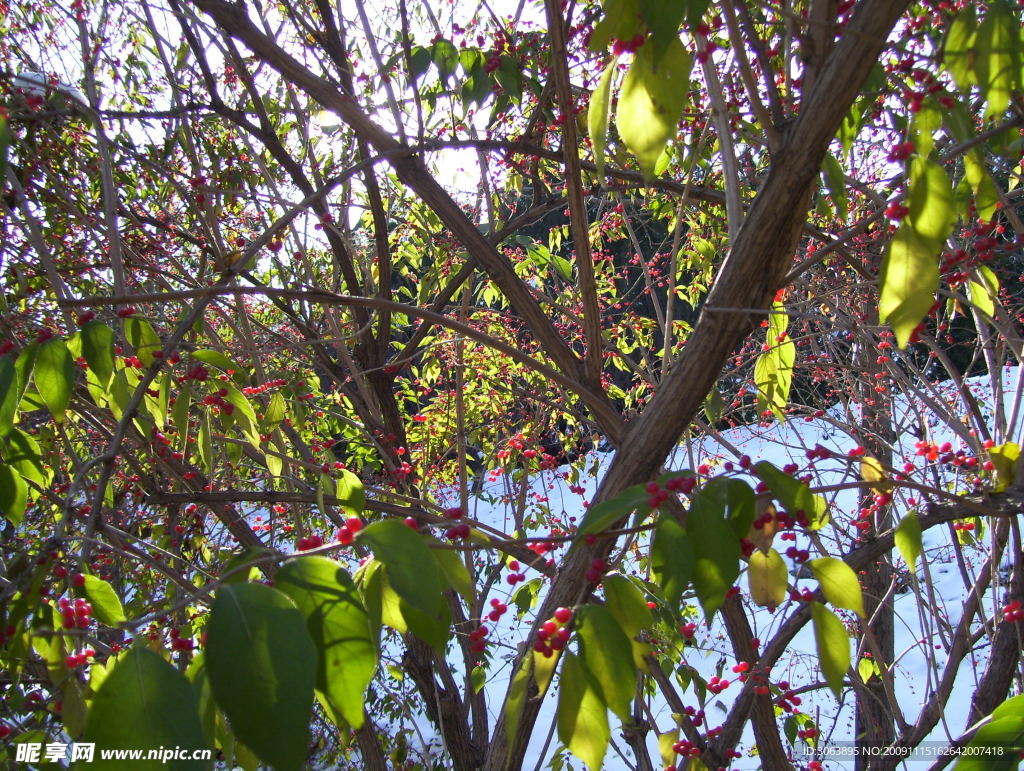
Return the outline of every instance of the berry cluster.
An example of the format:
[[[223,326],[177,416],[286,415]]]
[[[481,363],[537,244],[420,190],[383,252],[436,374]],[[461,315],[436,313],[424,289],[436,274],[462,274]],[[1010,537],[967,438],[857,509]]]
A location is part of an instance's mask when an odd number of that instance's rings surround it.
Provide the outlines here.
[[[281,387],[287,384],[287,380],[283,379],[275,379],[261,385],[253,387],[246,387],[242,389],[242,393],[246,395],[257,395],[263,393],[268,389]]]
[[[509,585],[513,586],[525,580],[525,574],[520,570],[521,566],[517,560],[512,560],[508,562],[507,566],[510,572],[506,577],[506,581]]]
[[[353,541],[355,536],[363,527],[363,522],[361,518],[357,516],[353,516],[346,519],[345,524],[337,530],[336,539],[343,545],[350,545]]]
[[[493,597],[490,602],[492,609],[486,617],[493,622],[498,622],[503,614],[508,611],[508,605]]]
[[[75,669],[86,664],[89,660],[95,656],[95,650],[91,648],[87,648],[76,654],[71,654],[65,657],[65,666],[69,669]]]
[[[84,598],[77,598],[73,601],[65,597],[58,599],[58,608],[62,618],[62,628],[67,629],[86,629],[90,626],[93,609],[92,605]]]
[[[552,619],[547,620],[538,631],[533,648],[537,653],[541,653],[544,657],[549,658],[557,651],[562,650],[568,642],[571,636],[569,625],[573,617],[573,612],[569,608],[561,607],[556,610]]]
[[[323,538],[316,534],[300,538],[296,543],[296,549],[299,551],[304,551],[314,549],[323,546]]]
[[[1009,622],[1013,622],[1024,621],[1024,609],[1022,609],[1022,602],[1018,599],[1011,602],[1004,606],[1002,610],[1004,621]]]

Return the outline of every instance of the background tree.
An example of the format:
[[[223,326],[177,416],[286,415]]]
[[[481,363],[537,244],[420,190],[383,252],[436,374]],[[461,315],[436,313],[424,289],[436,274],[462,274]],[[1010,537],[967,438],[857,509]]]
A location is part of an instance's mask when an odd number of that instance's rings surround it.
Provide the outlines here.
[[[3,332],[0,362],[0,508],[3,512],[3,732],[21,743],[68,739],[110,747],[213,747],[231,765],[504,768],[577,757],[592,767],[722,767],[747,754],[764,768],[819,767],[825,717],[855,703],[855,742],[891,753],[857,758],[858,767],[889,768],[941,726],[949,743],[1016,753],[1024,728],[1021,689],[1020,378],[1005,377],[1020,361],[1021,8],[1009,2],[646,3],[474,5],[173,2],[12,5],[3,22]],[[923,638],[897,651],[897,593],[918,598]],[[977,669],[965,725],[946,721],[959,673]],[[897,697],[903,667],[928,672],[919,713]],[[938,597],[934,567],[956,565],[962,598]],[[687,660],[692,648],[720,659],[713,677]],[[812,665],[795,636],[809,624],[815,641]]]

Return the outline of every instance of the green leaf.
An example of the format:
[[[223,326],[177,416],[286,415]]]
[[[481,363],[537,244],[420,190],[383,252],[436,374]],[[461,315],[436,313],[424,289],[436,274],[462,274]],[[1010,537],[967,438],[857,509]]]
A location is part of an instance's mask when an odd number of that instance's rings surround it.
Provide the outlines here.
[[[686,530],[691,539],[694,556],[693,581],[697,596],[709,621],[724,602],[726,594],[732,587],[739,575],[739,564],[740,550],[739,541],[729,522],[724,516],[724,510],[702,505],[692,506],[688,516]]]
[[[880,671],[877,663],[872,659],[865,656],[860,659],[857,666],[857,672],[863,682],[866,683],[875,675],[880,675]]]
[[[671,43],[673,39],[677,39],[681,22],[686,14],[688,3],[683,0],[659,0],[659,2],[641,2],[640,13],[648,28],[651,32],[650,38],[645,42],[644,46],[654,46],[656,62]]]
[[[372,636],[369,618],[353,581],[339,563],[325,557],[311,556],[286,561],[274,577],[274,586],[292,599],[305,617],[307,630],[317,650],[317,687],[353,729],[360,729],[364,720],[364,695],[377,667],[377,645]]]
[[[1006,111],[1015,85],[1020,86],[1020,63],[1017,49],[1020,20],[1003,2],[994,2],[989,5],[985,18],[977,30],[975,41],[976,58],[974,64],[979,87],[987,102],[984,118],[999,117]]]
[[[588,46],[591,51],[598,52],[602,51],[611,43],[612,39],[627,40],[631,39],[643,29],[638,0],[605,0],[603,9],[605,16],[593,29]]]
[[[658,160],[668,141],[676,136],[681,115],[689,95],[689,75],[692,63],[691,57],[678,38],[674,36],[659,59],[654,46],[643,45],[636,54],[622,84],[616,118],[616,125],[622,139],[631,152],[636,155],[645,178],[651,179]]]
[[[988,449],[988,454],[995,467],[993,474],[994,483],[993,488],[995,492],[1000,493],[1005,491],[1015,480],[1016,465],[1020,454],[1021,446],[1013,442],[1008,442]]]
[[[430,50],[418,45],[414,45],[410,52],[410,81],[418,80],[429,69],[432,59]]]
[[[90,574],[85,574],[85,584],[81,587],[81,592],[93,606],[94,615],[98,621],[108,626],[115,626],[126,621],[126,617],[120,599],[110,584],[97,576]]]
[[[831,153],[826,153],[823,160],[823,168],[826,184],[836,210],[837,217],[840,221],[846,223],[849,205],[844,172],[840,163]]]
[[[893,327],[900,349],[906,347],[915,329],[932,307],[935,293],[939,285],[939,270],[936,249],[920,238],[909,225],[904,224],[899,229],[886,250],[880,275],[879,318]]]
[[[75,371],[73,360],[64,340],[57,338],[52,338],[39,346],[35,359],[34,380],[44,403],[58,423],[62,422],[64,413],[70,401]]]
[[[652,541],[650,557],[652,573],[667,605],[671,608],[678,606],[682,594],[686,589],[692,577],[695,558],[693,544],[682,527],[671,514],[665,513],[659,516]]]
[[[737,538],[742,538],[746,536],[756,516],[756,496],[749,484],[742,480],[722,476],[711,479],[698,489],[691,499],[691,510],[707,508],[726,518]]]
[[[46,487],[51,477],[51,473],[44,463],[39,446],[33,437],[16,428],[11,431],[7,441],[7,447],[2,453],[5,461],[27,480],[30,480],[41,487]]]
[[[260,437],[255,413],[248,399],[233,385],[226,383],[221,387],[228,392],[224,399],[234,407],[232,415],[246,438],[254,448],[259,449],[260,443]]]
[[[96,375],[97,381],[105,388],[109,383],[114,370],[114,334],[111,328],[99,321],[90,321],[80,331],[82,353],[91,371]]]
[[[849,636],[845,626],[841,620],[821,603],[811,602],[812,621],[820,667],[827,683],[837,698],[842,690],[843,679],[850,666]]]
[[[19,473],[9,465],[0,463],[0,513],[14,525],[20,524],[23,519],[27,504],[27,484]]]
[[[985,265],[979,265],[974,270],[974,275],[978,280],[971,279],[968,283],[968,292],[971,303],[982,313],[990,319],[995,318],[996,304],[998,300],[999,282],[993,271]]]
[[[93,743],[105,750],[171,747],[183,747],[192,751],[209,747],[200,723],[198,694],[185,676],[157,654],[139,644],[119,657],[112,670],[107,674],[91,702],[83,741]],[[139,769],[183,769],[212,768],[212,763],[177,760],[168,762],[135,759],[128,761],[103,760],[102,768]]]
[[[231,584],[220,587],[207,626],[206,665],[215,699],[230,721],[235,736],[275,769],[301,769],[306,762],[316,674],[317,652],[308,632],[305,620],[293,601],[283,593],[260,584]]]
[[[821,529],[829,520],[827,503],[822,496],[811,493],[807,484],[777,468],[768,461],[760,461],[753,466],[754,471],[768,486],[774,496],[791,516],[797,516],[801,510],[806,515],[812,531]]]
[[[279,391],[274,393],[261,421],[261,433],[266,434],[271,434],[280,424],[286,416],[286,403],[283,394]]]
[[[964,155],[965,177],[970,185],[974,195],[975,206],[979,219],[990,220],[994,218],[1000,204],[1000,193],[985,166],[983,158],[977,149],[973,149]]]
[[[505,715],[506,737],[515,737],[525,704],[532,673],[533,657],[525,656],[510,684],[506,700]]]
[[[608,122],[610,110],[612,81],[617,68],[618,58],[614,56],[609,62],[604,71],[597,87],[592,94],[588,112],[588,132],[592,145],[598,181],[603,182],[607,140]]]
[[[0,360],[0,439],[4,438],[11,432],[20,399],[18,391],[17,373],[11,356],[2,356]]]
[[[918,514],[914,511],[910,511],[901,520],[894,533],[894,540],[897,548],[909,568],[913,570],[922,552],[922,532]]]
[[[601,579],[607,608],[630,641],[635,668],[647,671],[648,667],[645,657],[651,650],[651,645],[640,641],[641,635],[654,625],[654,618],[641,590],[631,581],[621,574],[610,574]]]
[[[755,365],[755,382],[758,392],[758,409],[761,413],[769,409],[781,421],[785,420],[784,413],[791,387],[796,348],[795,344],[786,333],[788,326],[788,316],[782,303],[776,301],[771,307],[766,343],[769,348],[759,356]]]
[[[336,482],[336,490],[335,495],[348,515],[355,516],[361,515],[365,509],[365,488],[359,477],[349,470],[341,470]]]
[[[401,600],[403,618],[414,633],[442,652],[449,635],[450,613],[443,593],[445,586],[440,566],[422,536],[410,529],[397,519],[386,519],[367,526],[357,535],[357,539],[371,548],[376,558],[384,565],[388,583]]]
[[[861,588],[855,572],[846,563],[839,559],[830,557],[818,558],[807,563],[818,581],[825,598],[835,607],[844,608],[853,611],[863,618],[865,615]]]
[[[1008,699],[998,706],[975,733],[968,745],[969,751],[959,758],[954,771],[1014,771],[1019,768],[1021,752],[1024,747],[1024,696],[1018,695]]]
[[[906,221],[920,240],[931,248],[933,257],[943,249],[957,218],[957,207],[952,184],[946,172],[939,164],[917,154],[909,162],[909,190],[907,204],[909,211]]]
[[[162,343],[152,326],[144,319],[134,316],[130,316],[124,320],[126,338],[134,349],[136,355],[144,366],[148,367],[154,360],[153,354],[162,349]]]
[[[566,652],[563,657],[557,717],[558,734],[560,741],[564,744],[591,769],[601,769],[608,743],[611,737],[606,707],[596,686],[588,674],[582,662],[574,654]]]
[[[471,684],[474,693],[479,693],[485,685],[487,680],[486,671],[482,666],[478,665],[473,667],[470,674]]]
[[[777,551],[773,548],[766,553],[756,549],[750,556],[747,577],[751,598],[756,605],[772,608],[779,606],[786,600],[788,588],[788,573],[786,565]]]
[[[597,605],[586,605],[577,611],[576,629],[581,645],[581,659],[603,697],[603,702],[624,721],[630,721],[630,706],[636,691],[636,673],[630,641],[619,625],[617,619],[607,608]]]
[[[474,584],[460,552],[441,547],[431,549],[433,555],[436,559],[441,569],[447,584],[464,598],[468,606],[472,607],[475,596]]]
[[[648,501],[648,495],[643,485],[634,485],[624,489],[611,499],[589,507],[578,528],[578,535],[581,536],[604,531],[635,510],[649,508]]]
[[[976,12],[973,4],[967,4],[950,24],[944,44],[944,63],[960,90],[966,92],[977,82],[974,72],[975,56],[975,39],[977,31]]]

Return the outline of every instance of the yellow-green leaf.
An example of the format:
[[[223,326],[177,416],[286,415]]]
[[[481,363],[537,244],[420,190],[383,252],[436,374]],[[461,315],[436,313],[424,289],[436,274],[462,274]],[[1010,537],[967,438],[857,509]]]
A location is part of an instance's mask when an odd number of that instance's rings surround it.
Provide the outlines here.
[[[610,109],[612,81],[617,68],[618,57],[613,57],[604,71],[597,87],[593,92],[588,110],[588,133],[591,140],[597,172],[599,182],[603,180],[607,139],[608,121]]]
[[[895,545],[909,568],[913,570],[922,551],[922,533],[919,519],[915,511],[910,511],[903,518],[894,532]]]
[[[844,677],[851,664],[848,632],[842,621],[822,604],[817,602],[811,602],[812,621],[820,667],[827,683],[838,699],[841,691]]]
[[[819,583],[825,598],[836,607],[852,610],[862,617],[865,615],[864,610],[862,592],[855,572],[846,563],[839,559],[830,557],[824,557],[807,562]]]
[[[677,36],[670,42],[663,55],[657,60],[654,46],[645,45],[639,49],[623,81],[615,122],[619,133],[629,150],[636,155],[644,176],[650,179],[666,143],[676,135],[678,122],[689,94],[689,75],[692,63],[691,57]]]
[[[978,265],[974,271],[974,275],[968,283],[968,292],[971,303],[981,312],[989,318],[994,318],[995,314],[999,288],[999,281],[993,271],[985,265]]]
[[[1020,83],[1019,61],[1015,62],[1015,50],[1017,43],[1014,25],[1020,25],[1013,12],[1002,2],[994,2],[989,5],[987,13],[976,33],[976,57],[974,65],[979,87],[986,99],[985,119],[1001,115],[1006,111],[1014,85]]]
[[[967,4],[950,24],[944,46],[944,63],[961,91],[968,91],[976,81],[974,72],[975,58],[975,39],[977,31],[976,13],[973,4]]]
[[[40,345],[36,356],[33,376],[43,402],[58,423],[62,422],[64,413],[70,401],[75,369],[72,358],[65,342],[58,338],[53,338]]]
[[[938,254],[943,248],[957,218],[957,208],[952,184],[945,170],[938,164],[921,155],[915,155],[909,163],[909,192],[907,200],[908,209],[907,222],[920,239],[931,247],[934,254]]]
[[[891,484],[883,467],[877,459],[871,456],[864,456],[861,461],[861,475],[863,480],[868,483],[873,491],[880,493],[888,493],[891,489]]]
[[[579,658],[570,653],[564,653],[557,716],[558,737],[571,752],[585,762],[589,768],[595,770],[603,768],[603,759],[611,736],[606,707],[597,688]]]
[[[897,232],[890,243],[883,261],[880,278],[881,291],[879,302],[879,315],[881,320],[889,323],[893,330],[900,348],[905,348],[915,329],[932,307],[935,292],[939,284],[939,270],[936,250],[923,240],[905,223]]]
[[[603,702],[625,721],[630,720],[630,705],[636,690],[636,670],[629,640],[613,614],[606,607],[588,604],[577,612],[577,631],[581,644],[581,656],[586,668],[603,696]]]
[[[759,606],[776,607],[782,604],[787,597],[788,583],[788,573],[786,565],[778,552],[773,548],[766,553],[756,549],[749,557],[748,582],[751,599]]]

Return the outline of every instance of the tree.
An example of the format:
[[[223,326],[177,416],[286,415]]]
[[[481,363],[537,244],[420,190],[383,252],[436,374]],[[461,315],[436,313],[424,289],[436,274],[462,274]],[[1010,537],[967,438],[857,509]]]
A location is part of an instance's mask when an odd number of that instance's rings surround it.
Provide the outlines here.
[[[505,768],[537,763],[714,769],[749,755],[765,768],[820,768],[848,704],[858,768],[895,768],[904,753],[935,737],[1013,763],[1024,731],[1021,688],[1020,392],[1020,304],[1022,65],[1019,4],[903,1],[521,3],[511,12],[486,4],[183,3],[40,2],[7,8],[1,148],[4,306],[0,377],[4,732],[22,744],[72,740],[106,748],[213,748],[229,765]],[[921,639],[899,651],[902,592],[919,601]],[[919,713],[899,698],[903,671],[927,672]],[[938,598],[940,565],[956,565],[957,596]],[[953,692],[972,698],[964,725],[951,725]],[[720,657],[713,677],[689,660],[692,651]],[[795,639],[811,628],[813,654]]]

